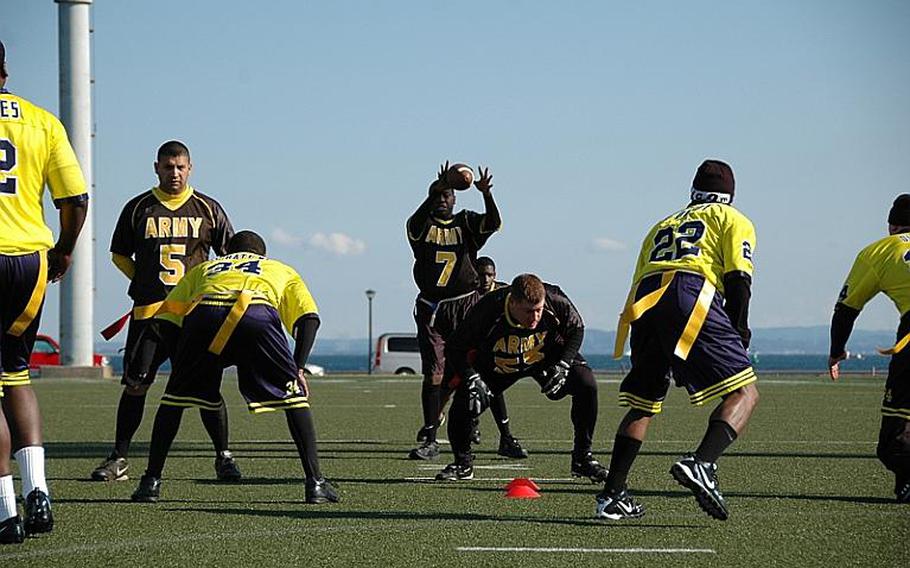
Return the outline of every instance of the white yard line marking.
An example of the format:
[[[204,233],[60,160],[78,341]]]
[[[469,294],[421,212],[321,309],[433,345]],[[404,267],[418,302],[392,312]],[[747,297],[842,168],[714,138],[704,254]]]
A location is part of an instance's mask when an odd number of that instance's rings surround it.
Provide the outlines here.
[[[691,554],[695,553],[712,554],[716,554],[716,550],[710,549],[668,548],[568,548],[546,547],[457,547],[455,551],[464,552],[518,552],[551,553],[634,553],[640,554],[645,553],[668,554]]]
[[[522,464],[495,464],[493,465],[474,465],[474,469],[501,470],[530,470],[529,466]],[[439,470],[439,465],[421,465],[416,469],[423,470]]]

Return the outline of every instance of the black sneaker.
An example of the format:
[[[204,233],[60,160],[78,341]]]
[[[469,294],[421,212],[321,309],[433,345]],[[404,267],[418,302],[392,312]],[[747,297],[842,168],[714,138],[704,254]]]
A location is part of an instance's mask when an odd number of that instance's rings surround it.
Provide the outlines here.
[[[306,503],[311,504],[335,503],[341,500],[331,483],[324,478],[316,480],[307,479],[305,487]]]
[[[435,442],[425,442],[418,447],[411,450],[408,456],[409,459],[414,460],[432,461],[438,458],[439,454],[439,447],[438,443],[434,441]]]
[[[214,466],[217,480],[228,482],[235,482],[240,480],[242,476],[231,451],[226,450],[219,453],[215,461]]]
[[[628,491],[624,489],[618,492],[609,491],[605,488],[602,492],[597,495],[596,502],[595,518],[603,518],[612,520],[631,519],[643,517],[645,511],[644,507],[635,501],[633,497]]]
[[[15,516],[0,522],[0,544],[15,544],[22,543],[25,539],[25,530],[21,519],[19,516]]]
[[[140,480],[139,485],[132,495],[131,499],[135,502],[140,502],[153,503],[158,501],[160,496],[161,479],[147,475],[143,475]]]
[[[590,479],[592,483],[600,483],[606,481],[608,470],[596,460],[593,457],[592,452],[587,452],[580,457],[573,456],[571,467],[571,475],[574,477],[586,477]]]
[[[473,464],[465,464],[453,463],[448,465],[434,477],[436,481],[449,481],[470,480],[474,478]]]
[[[497,450],[498,455],[515,459],[526,459],[529,455],[527,451],[522,447],[517,439],[510,435],[501,437],[498,452]]]
[[[907,480],[904,484],[895,488],[896,499],[898,503],[910,503],[910,480]]]
[[[128,462],[125,458],[111,455],[100,464],[91,474],[91,479],[95,481],[100,481],[104,482],[111,481],[124,481],[129,479],[127,472],[129,468]]]
[[[47,533],[52,531],[54,522],[49,497],[45,492],[39,489],[33,489],[26,497],[24,506],[25,512],[24,527],[26,534],[31,535],[41,533]]]
[[[717,467],[716,463],[703,462],[696,460],[694,455],[688,454],[671,466],[670,473],[679,484],[692,491],[701,509],[714,519],[723,520],[728,519],[728,512],[722,495],[719,489],[716,473]]]

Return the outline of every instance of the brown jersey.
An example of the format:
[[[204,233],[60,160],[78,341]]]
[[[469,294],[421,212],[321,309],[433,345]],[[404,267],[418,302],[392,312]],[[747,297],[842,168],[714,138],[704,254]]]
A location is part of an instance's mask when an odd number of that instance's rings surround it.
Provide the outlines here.
[[[190,188],[188,197],[174,209],[157,197],[158,188],[144,192],[132,199],[124,206],[114,231],[110,248],[110,252],[133,258],[135,263],[135,273],[127,293],[137,306],[161,302],[190,268],[208,259],[211,249],[219,256],[226,254],[226,246],[234,231],[229,219],[220,204],[210,197]]]
[[[534,375],[548,365],[561,361],[569,363],[585,361],[578,353],[583,339],[584,323],[576,308],[559,287],[545,283],[546,297],[543,315],[537,326],[533,329],[522,326],[510,318],[507,305],[512,286],[502,287],[486,294],[468,312],[466,316],[446,342],[446,359],[452,363],[454,371],[465,378],[478,371],[486,380],[497,376],[510,378]],[[469,362],[468,352],[476,351],[473,363]]]
[[[413,228],[408,224],[408,237],[415,259],[413,270],[414,279],[420,291],[421,297],[433,302],[469,293],[477,289],[479,278],[474,266],[478,252],[498,227],[488,230],[484,225],[485,215],[471,211],[463,210],[448,220],[443,220],[430,215],[422,227]]]

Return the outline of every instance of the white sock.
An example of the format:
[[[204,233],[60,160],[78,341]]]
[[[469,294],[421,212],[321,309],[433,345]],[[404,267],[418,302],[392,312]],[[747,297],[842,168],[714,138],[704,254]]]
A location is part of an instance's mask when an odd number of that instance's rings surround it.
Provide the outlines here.
[[[16,506],[16,498],[12,475],[0,476],[0,521],[4,521],[18,514]]]
[[[40,446],[27,446],[14,453],[15,459],[19,465],[20,475],[22,482],[22,494],[23,498],[27,497],[34,489],[39,489],[49,495],[45,474],[44,448]]]

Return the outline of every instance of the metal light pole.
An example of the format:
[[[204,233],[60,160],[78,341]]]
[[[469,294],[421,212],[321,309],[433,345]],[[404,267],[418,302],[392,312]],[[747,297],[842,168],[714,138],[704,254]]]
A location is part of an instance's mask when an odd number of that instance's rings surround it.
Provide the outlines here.
[[[365,293],[368,300],[368,362],[367,366],[368,374],[372,375],[372,332],[373,328],[372,321],[372,302],[376,294],[375,290],[369,289],[365,291]]]

